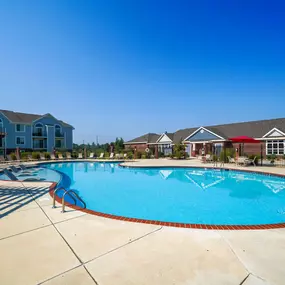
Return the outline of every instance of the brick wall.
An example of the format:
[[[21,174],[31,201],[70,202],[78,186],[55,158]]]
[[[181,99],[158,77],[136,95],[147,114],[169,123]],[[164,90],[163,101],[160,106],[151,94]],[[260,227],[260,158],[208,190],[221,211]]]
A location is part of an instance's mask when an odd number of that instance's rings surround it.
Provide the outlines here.
[[[266,156],[266,146],[265,142],[261,142],[263,143],[252,144],[244,144],[244,153],[248,155],[258,155],[256,154],[260,155],[261,151],[261,144],[263,145],[263,156]],[[233,144],[234,149],[238,148],[239,146],[238,142]]]
[[[137,151],[144,152],[147,147],[148,149],[148,145],[146,144],[132,144],[130,145],[125,145],[125,149],[128,150],[134,150],[136,146]]]

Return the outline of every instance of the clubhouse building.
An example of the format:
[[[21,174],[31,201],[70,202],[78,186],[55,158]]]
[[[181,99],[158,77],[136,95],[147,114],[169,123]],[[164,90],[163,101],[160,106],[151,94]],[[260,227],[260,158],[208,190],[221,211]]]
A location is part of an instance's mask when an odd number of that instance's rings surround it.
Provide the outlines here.
[[[138,151],[144,151],[148,148],[153,150],[158,147],[158,151],[162,152],[166,155],[172,153],[172,146],[180,142],[186,145],[186,150],[191,158],[202,154],[202,152],[206,153],[220,153],[223,148],[232,148],[240,153],[244,153],[248,155],[260,154],[261,150],[263,155],[269,155],[284,156],[285,142],[285,118],[279,118],[277,119],[264,120],[207,126],[202,126],[194,128],[181,129],[173,133],[166,132],[162,134],[153,133],[149,133],[125,142],[126,149],[135,149]],[[233,142],[232,138],[240,137],[245,136],[259,141],[259,143],[243,143]]]

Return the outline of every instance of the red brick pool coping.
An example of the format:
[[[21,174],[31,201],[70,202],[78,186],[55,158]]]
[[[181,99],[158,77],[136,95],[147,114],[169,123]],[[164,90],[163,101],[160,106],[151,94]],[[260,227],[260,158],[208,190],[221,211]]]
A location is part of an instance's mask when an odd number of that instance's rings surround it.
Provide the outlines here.
[[[90,214],[102,217],[107,218],[123,221],[140,223],[147,224],[151,224],[155,225],[164,226],[184,228],[200,229],[215,230],[260,230],[281,228],[285,228],[285,223],[268,224],[256,225],[221,225],[199,224],[180,223],[170,222],[165,222],[161,221],[132,218],[120,216],[94,211],[95,210],[84,209],[75,205],[65,202],[66,205],[71,208],[77,210]],[[284,177],[285,175],[278,174],[272,173],[255,171],[234,169],[223,169],[229,171],[237,171],[248,172],[256,174],[261,174],[271,176]],[[52,198],[55,189],[58,183],[53,183],[50,187],[49,193]],[[61,198],[56,195],[55,198],[56,201],[61,204]],[[151,168],[181,168],[179,167],[151,167]],[[204,168],[202,167],[192,166],[189,168]],[[143,167],[138,167],[132,166],[129,168],[143,168]],[[125,167],[130,167],[128,166],[122,166]],[[145,167],[146,168],[150,168],[150,167]]]

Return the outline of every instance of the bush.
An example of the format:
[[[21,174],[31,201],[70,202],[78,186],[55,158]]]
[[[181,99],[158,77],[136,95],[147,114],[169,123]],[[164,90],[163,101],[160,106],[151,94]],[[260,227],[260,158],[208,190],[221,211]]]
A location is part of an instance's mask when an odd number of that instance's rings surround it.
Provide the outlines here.
[[[104,158],[110,158],[110,153],[109,152],[105,152],[104,154]]]
[[[222,150],[219,156],[220,161],[223,161],[227,163],[229,162],[228,160],[228,156],[232,157],[233,158],[234,158],[236,154],[235,155],[235,150],[233,148],[229,148],[229,149]]]
[[[74,158],[78,158],[78,153],[76,152],[72,152],[71,157]]]
[[[21,159],[24,160],[28,160],[28,155],[30,155],[30,153],[28,152],[21,152],[20,155]]]
[[[127,155],[128,160],[129,159],[133,159],[134,155],[133,156],[133,152],[128,152]]]
[[[10,156],[12,160],[16,160],[17,158],[15,153],[10,153]]]
[[[38,152],[32,152],[32,158],[34,159],[38,159],[36,160],[40,159],[40,153]]]
[[[141,152],[137,151],[136,154],[136,158],[139,159],[141,158],[142,154]]]
[[[49,152],[46,152],[44,153],[45,159],[50,159],[51,157]]]
[[[177,144],[175,144],[174,149],[174,156],[179,159],[185,158],[185,145],[181,142]]]
[[[146,155],[145,154],[141,154],[141,159],[146,159]]]
[[[158,157],[161,158],[165,157],[164,152],[159,151],[158,153]]]

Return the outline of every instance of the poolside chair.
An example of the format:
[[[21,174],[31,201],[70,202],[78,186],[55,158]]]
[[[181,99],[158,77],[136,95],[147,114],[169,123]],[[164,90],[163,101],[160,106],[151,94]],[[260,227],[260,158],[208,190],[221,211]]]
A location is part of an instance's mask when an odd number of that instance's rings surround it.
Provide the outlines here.
[[[247,157],[238,157],[237,162],[236,161],[237,165],[241,165],[246,166],[250,164],[251,164],[251,163]]]
[[[3,170],[3,171],[5,175],[13,181],[19,181],[19,180],[13,173],[6,169]],[[34,178],[26,178],[23,180],[21,181],[43,181],[46,179],[40,178],[32,177]]]
[[[34,172],[27,170],[21,170],[16,167],[12,165],[7,168],[8,170],[11,169],[12,171],[13,172],[19,174],[16,176],[34,176],[36,175],[35,172]]]
[[[111,153],[109,159],[114,159],[114,153]]]
[[[64,158],[62,154],[60,152],[58,155],[58,159],[63,160]]]
[[[35,161],[37,160],[33,158],[32,155],[28,155],[28,161]]]
[[[256,162],[257,156],[256,156],[252,159],[248,159],[248,163],[250,164],[254,164],[252,165],[256,166]]]
[[[229,163],[236,163],[236,160],[233,158],[229,156],[227,156]]]
[[[124,153],[123,158],[123,159],[127,159],[127,153]]]
[[[7,155],[7,158],[10,163],[20,162],[17,160],[13,160],[11,156],[12,155]]]
[[[94,157],[94,153],[92,151],[89,156],[89,159],[93,159]]]
[[[68,159],[72,159],[71,154],[70,153],[66,153],[66,158]]]
[[[45,155],[42,153],[40,153],[40,160],[46,160]]]
[[[101,153],[99,157],[100,159],[104,158],[104,153]]]
[[[205,161],[208,162],[212,162],[213,160],[213,159],[212,155],[208,154],[205,156]]]
[[[83,158],[83,154],[82,153],[78,153],[78,159],[82,159]]]
[[[52,152],[50,155],[51,160],[56,160],[56,158],[54,154]]]
[[[28,168],[23,164],[19,164],[19,168],[20,167],[22,171],[27,171],[35,173],[37,173],[42,170],[44,170],[44,168],[37,168],[32,170]]]
[[[5,160],[4,156],[0,156],[0,163],[5,164],[9,163],[9,162]]]

